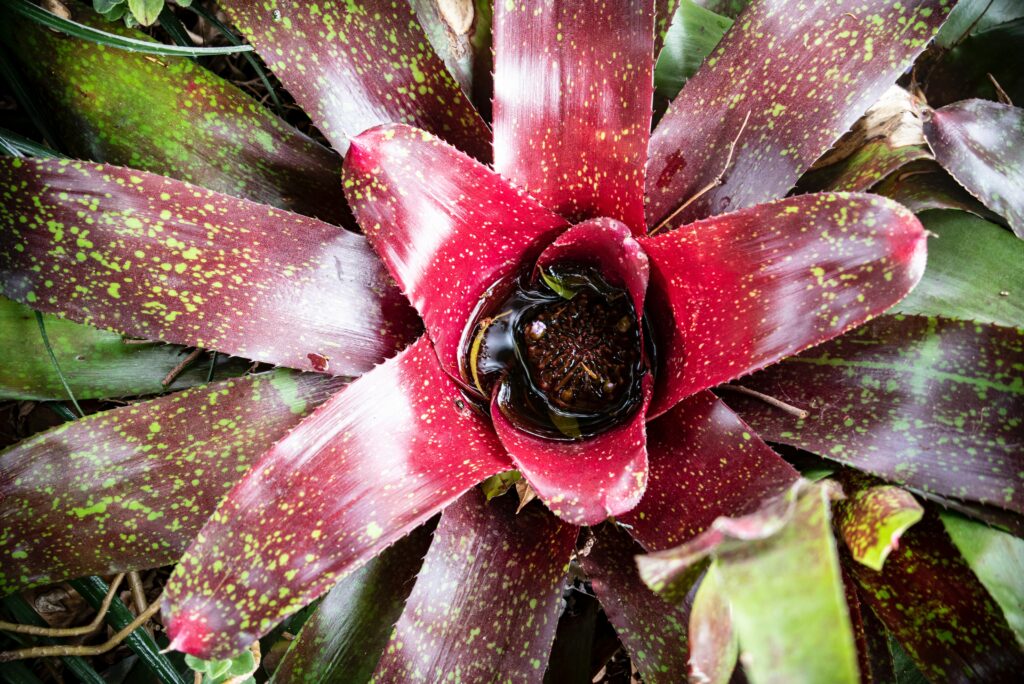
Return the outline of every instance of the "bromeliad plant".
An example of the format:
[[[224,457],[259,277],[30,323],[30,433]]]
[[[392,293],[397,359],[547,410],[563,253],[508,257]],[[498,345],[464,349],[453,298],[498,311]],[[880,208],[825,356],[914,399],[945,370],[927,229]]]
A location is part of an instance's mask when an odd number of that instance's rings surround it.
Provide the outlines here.
[[[330,590],[277,675],[279,681],[376,674],[378,681],[502,678],[539,681],[548,667],[570,566],[585,577],[645,681],[728,680],[742,651],[744,668],[755,681],[874,681],[891,671],[890,632],[925,674],[938,680],[1009,679],[1021,664],[1019,595],[964,563],[980,557],[974,523],[928,511],[906,490],[845,468],[814,484],[757,436],[711,389],[798,354],[750,380],[777,397],[805,396],[821,415],[740,401],[777,441],[804,448],[1020,529],[1020,335],[1012,329],[921,317],[885,317],[843,336],[902,300],[925,273],[926,232],[910,210],[875,194],[831,192],[786,196],[798,179],[913,62],[951,10],[946,0],[821,4],[754,1],[652,129],[654,61],[674,2],[498,2],[493,15],[493,121],[490,129],[421,32],[405,2],[257,3],[228,0],[221,5],[345,160],[339,181],[336,157],[191,62],[158,62],[111,86],[103,70],[128,57],[25,29],[10,38],[20,56],[44,55],[67,79],[48,90],[69,153],[106,162],[7,158],[1,163],[0,291],[11,300],[121,334],[203,348],[321,375],[275,372],[189,390],[85,418],[32,438],[0,455],[0,586],[5,592],[80,576],[178,563],[163,595],[163,619],[173,648],[205,658],[230,657]],[[330,623],[337,612],[362,615],[363,651],[343,651]],[[427,26],[464,36],[472,19],[460,31],[451,4],[412,3]],[[916,353],[920,364],[906,393],[888,371]],[[165,123],[125,145],[134,111]],[[359,614],[357,593],[375,586],[379,615]],[[497,494],[517,479],[528,506]]]

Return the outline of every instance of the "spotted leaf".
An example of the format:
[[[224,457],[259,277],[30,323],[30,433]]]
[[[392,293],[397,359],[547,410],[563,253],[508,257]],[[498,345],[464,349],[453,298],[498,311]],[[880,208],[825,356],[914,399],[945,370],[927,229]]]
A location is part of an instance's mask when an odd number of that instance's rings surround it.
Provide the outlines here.
[[[0,235],[0,294],[38,309],[132,336],[207,348],[270,363],[346,375],[361,374],[414,338],[420,323],[392,284],[362,237],[329,224],[145,172],[67,160],[4,159],[0,161]]]
[[[484,419],[464,404],[461,393],[445,375],[427,338],[423,338],[396,357],[366,374],[320,408],[266,452],[218,508],[173,573],[166,590],[164,618],[174,648],[208,659],[229,657],[272,628],[279,621],[327,591],[338,580],[458,498],[467,489],[495,473],[510,469],[509,461]]]
[[[451,680],[483,681],[499,673],[504,681],[541,682],[563,606],[562,595],[578,529],[555,518],[536,502],[517,514],[515,497],[503,496],[488,502],[482,492],[474,488],[444,511],[415,586],[374,675],[374,682],[431,682]]]
[[[690,679],[710,684],[728,684],[736,667],[739,651],[739,646],[732,620],[732,610],[722,585],[717,564],[713,562],[709,566],[695,593],[689,624],[689,642],[692,653],[690,660]]]
[[[341,3],[310,3],[293,0],[269,3],[254,3],[247,0],[223,0],[220,5],[339,153],[347,152],[349,139],[370,128],[384,123],[405,122],[435,133],[467,153],[485,161],[490,159],[490,131],[432,49],[408,1],[363,0]]]
[[[646,233],[643,207],[644,167],[652,117],[654,29],[654,3],[580,0],[545,1],[540,3],[495,2],[494,31],[495,75],[494,110],[495,170],[530,192],[541,203],[573,221],[604,216],[622,221],[638,234]]]
[[[899,540],[903,533],[922,518],[924,509],[907,490],[891,485],[878,485],[859,478],[847,478],[844,488],[847,498],[838,504],[837,525],[853,559],[879,572],[889,554],[899,548]]]
[[[799,177],[892,85],[930,40],[950,9],[948,0],[911,0],[901,3],[888,0],[843,0],[828,4],[779,0],[757,0],[749,5],[697,74],[688,82],[652,134],[647,169],[647,224],[655,227],[689,201],[671,225],[684,225],[694,220],[750,206],[785,195]]]
[[[245,474],[256,458],[315,407],[343,386],[342,380],[281,370],[193,389],[86,417],[32,437],[0,454],[0,518],[4,532],[0,536],[0,595],[29,586],[80,577],[156,567],[177,561],[224,495]]]
[[[1024,361],[1024,338],[1016,329],[957,320],[900,315],[883,317],[851,333],[744,380],[744,385],[808,410],[809,416],[802,420],[759,401],[730,395],[729,402],[766,439],[792,445],[924,492],[989,504],[1019,513],[1024,512],[1024,453],[1020,449],[1024,411],[1024,386],[1018,369]]]
[[[651,262],[651,285],[649,297],[661,364],[652,412],[659,415],[683,397],[733,379],[836,336],[891,307],[911,290],[923,274],[926,256],[925,234],[918,220],[898,204],[876,196],[829,193],[794,197],[702,221],[682,230],[639,240]]]
[[[974,99],[955,103],[932,111],[925,123],[925,134],[938,162],[961,184],[988,207],[1006,218],[1014,232],[1019,238],[1024,238],[1024,135],[1024,110],[1006,104]]]

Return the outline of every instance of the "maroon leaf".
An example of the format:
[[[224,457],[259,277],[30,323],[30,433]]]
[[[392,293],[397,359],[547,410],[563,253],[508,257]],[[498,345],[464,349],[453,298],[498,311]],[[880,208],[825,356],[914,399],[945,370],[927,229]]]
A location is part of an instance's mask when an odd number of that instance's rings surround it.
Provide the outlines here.
[[[683,401],[666,414],[648,425],[649,481],[646,494],[638,506],[621,520],[631,527],[632,535],[649,551],[661,550],[686,542],[703,531],[718,517],[742,515],[756,510],[767,500],[787,490],[798,477],[797,472],[757,437],[724,403],[709,392],[702,392]]]
[[[751,3],[702,67],[674,101],[651,137],[647,176],[647,223],[654,227],[687,202],[691,202],[672,222],[677,225],[784,196],[801,174],[885,92],[926,45],[949,12],[948,0],[909,0],[901,4],[883,0],[843,0],[827,4],[809,4],[796,11],[787,0],[762,0]]]
[[[643,208],[644,170],[652,114],[654,47],[653,3],[604,0],[596,4],[590,0],[565,0],[534,5],[497,1],[494,19],[495,85],[494,102],[494,169],[524,188],[546,206],[575,221],[604,216],[622,221],[638,234],[646,233]]]
[[[744,380],[744,385],[810,411],[809,417],[803,421],[761,402],[730,394],[729,402],[765,439],[793,445],[879,476],[930,493],[994,505],[1020,513],[1024,512],[1024,454],[1021,450],[1024,395],[1018,370],[1024,362],[1024,342],[1016,329],[965,321],[915,316],[887,316],[833,341]]]
[[[327,593],[290,647],[285,657],[274,673],[273,681],[282,684],[301,682],[312,684],[331,681],[362,682],[369,681],[386,645],[393,627],[401,615],[431,541],[432,527],[428,524],[417,529],[343,579]]]
[[[969,212],[990,221],[1000,221],[999,216],[987,208],[953,179],[942,167],[932,160],[921,159],[909,163],[883,180],[873,188],[872,192],[892,199],[916,214],[920,214],[931,209],[957,209]]]
[[[485,161],[491,157],[489,130],[429,44],[409,3],[384,0],[364,0],[360,3],[313,4],[298,2],[277,4],[273,7],[248,0],[222,0],[221,6],[335,148],[343,154],[348,148],[349,138],[382,123],[405,122],[433,132],[472,156]]]
[[[926,263],[925,233],[919,221],[900,205],[874,195],[825,194],[798,196],[706,220],[684,229],[640,241],[651,261],[652,281],[650,299],[659,315],[655,322],[661,366],[652,411],[657,416],[683,397],[746,374],[836,336],[893,306],[920,280]]]
[[[155,567],[177,561],[222,498],[258,457],[309,411],[343,386],[342,380],[282,371],[227,381],[96,414],[35,436],[0,454],[0,518],[4,531],[0,538],[0,596],[30,586],[74,578]]]
[[[588,553],[584,552],[579,555],[580,563],[587,574],[606,614],[629,653],[633,663],[648,684],[685,681],[687,673],[687,606],[680,608],[669,605],[650,590],[640,578],[634,557],[644,551],[624,530],[608,523],[594,530],[594,541]]]
[[[53,31],[37,23],[8,15],[10,45],[47,118],[60,138],[61,150],[76,157],[154,172],[190,182],[219,192],[315,216],[333,223],[352,220],[336,190],[341,159],[287,124],[237,88],[186,57],[152,56],[108,47]],[[79,3],[66,3],[75,21],[137,39],[149,37],[110,23]]]
[[[523,476],[553,513],[568,522],[578,525],[595,525],[610,516],[617,516],[634,508],[643,496],[647,484],[648,472],[645,420],[653,383],[649,375],[643,379],[643,401],[630,420],[595,436],[579,440],[559,440],[531,435],[517,428],[505,414],[500,403],[501,386],[495,388],[491,406],[491,416],[496,433]]]
[[[458,357],[462,335],[484,292],[498,280],[513,273],[568,225],[563,219],[545,209],[488,168],[424,132],[406,126],[398,125],[377,128],[354,139],[345,163],[345,192],[367,237],[424,320],[444,368],[457,379],[460,375]]]
[[[868,606],[862,601],[856,580],[845,568],[842,575],[846,603],[849,613],[857,648],[858,666],[862,681],[866,684],[880,683],[897,681],[893,669],[893,664],[884,627]]]
[[[326,591],[344,574],[356,568],[488,476],[509,469],[509,461],[484,419],[465,405],[458,390],[444,374],[426,337],[351,384],[270,449],[220,506],[173,573],[165,593],[164,616],[173,647],[204,658],[232,656],[277,623]]]
[[[394,287],[362,237],[331,225],[145,172],[75,161],[0,159],[0,235],[0,294],[42,310],[133,336],[213,349],[265,362],[344,375],[361,374],[414,338],[420,322]]]
[[[1017,237],[1024,238],[1024,139],[1024,110],[1006,104],[974,99],[958,102],[933,111],[924,126],[926,137],[939,163],[951,173],[955,179],[988,207],[1006,218]]]
[[[485,681],[498,673],[509,681],[541,681],[555,635],[570,558],[579,530],[558,520],[537,503],[516,514],[516,497],[502,496],[488,503],[482,493],[474,488],[444,512],[418,580],[375,673],[376,680],[391,682],[464,680]]]
[[[963,560],[936,516],[932,513],[908,531],[902,540],[900,552],[893,552],[881,574],[852,561],[846,565],[863,589],[866,601],[906,649],[922,672],[930,679],[940,681],[1016,682],[1024,665],[1024,656],[998,605],[994,602]]]

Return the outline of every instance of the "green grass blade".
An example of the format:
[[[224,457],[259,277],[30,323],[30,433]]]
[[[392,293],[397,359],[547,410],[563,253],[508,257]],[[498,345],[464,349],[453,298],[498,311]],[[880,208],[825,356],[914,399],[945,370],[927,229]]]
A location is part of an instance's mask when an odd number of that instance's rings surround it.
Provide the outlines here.
[[[114,48],[154,55],[199,56],[227,54],[250,52],[253,48],[248,45],[217,47],[195,47],[173,46],[121,36],[97,29],[60,17],[41,8],[26,0],[13,0],[6,6],[15,12],[46,26],[73,36]]]
[[[37,142],[4,128],[0,127],[0,149],[5,154],[12,156],[28,156],[50,158],[62,156],[53,150]]]
[[[76,409],[80,417],[86,416],[78,403],[61,369],[55,354],[54,353],[47,334],[43,317],[41,313],[36,310],[35,316],[44,345],[55,370],[70,400]]]
[[[175,13],[165,4],[159,15],[159,24],[170,36],[177,45],[190,48],[194,46],[184,26]]]
[[[3,605],[17,623],[46,627],[47,624],[20,594],[12,594],[2,599]],[[66,656],[59,658],[77,678],[81,682],[85,684],[106,684],[105,680],[93,669],[85,659],[77,656]],[[49,645],[58,644],[53,639],[40,637],[38,643]]]

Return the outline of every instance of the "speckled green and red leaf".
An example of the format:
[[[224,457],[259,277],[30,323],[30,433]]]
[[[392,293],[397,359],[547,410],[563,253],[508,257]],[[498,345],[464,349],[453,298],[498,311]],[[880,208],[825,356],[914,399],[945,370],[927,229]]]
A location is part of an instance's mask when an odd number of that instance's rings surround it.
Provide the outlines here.
[[[691,679],[708,684],[728,684],[735,669],[739,653],[738,641],[732,621],[732,609],[721,585],[717,563],[711,562],[695,594],[689,621],[690,673]]]
[[[932,158],[923,145],[908,145],[893,147],[889,140],[883,138],[869,141],[845,159],[825,167],[808,172],[800,180],[798,189],[805,191],[831,191],[864,192],[910,162]]]
[[[338,157],[276,117],[236,87],[187,58],[146,56],[59,34],[30,20],[13,19],[4,28],[7,44],[18,59],[21,74],[29,81],[65,152],[80,158],[126,166],[174,177],[227,194],[318,217],[333,224],[350,219],[336,188],[341,162]],[[134,38],[147,38],[143,34],[110,24],[76,2],[67,5],[76,21]]]
[[[461,377],[459,355],[464,331],[483,294],[500,279],[534,265],[532,259],[568,225],[565,220],[541,206],[497,174],[433,136],[402,124],[376,128],[354,139],[345,163],[345,193],[367,238],[422,317],[444,368],[455,378]]]
[[[976,99],[958,102],[933,111],[926,118],[924,128],[925,134],[938,162],[961,184],[989,208],[1006,218],[1015,234],[1024,239],[1024,110],[1010,105]]]
[[[232,380],[89,416],[32,437],[0,454],[0,518],[4,532],[0,534],[0,594],[81,576],[155,567],[177,561],[219,502],[259,456],[313,408],[344,386],[340,379],[282,371]]]
[[[460,392],[445,375],[426,337],[359,379],[321,407],[267,452],[218,508],[174,572],[165,591],[164,618],[175,648],[205,658],[223,658],[237,653],[279,621],[327,591],[337,581],[459,497],[467,489],[495,473],[510,469],[510,462],[484,418],[465,404]]]
[[[830,4],[802,3],[798,10],[787,0],[758,0],[749,5],[702,68],[685,86],[651,136],[647,178],[647,219],[654,227],[687,201],[693,201],[672,223],[679,226],[698,219],[784,196],[800,176],[893,83],[930,40],[950,9],[947,0],[910,0],[901,4],[883,0],[844,0]],[[700,189],[711,187],[697,199]]]
[[[433,682],[459,678],[463,681],[484,681],[500,673],[504,681],[541,682],[547,664],[563,604],[562,596],[578,529],[557,519],[536,502],[517,514],[517,498],[505,495],[488,502],[480,490],[473,489],[444,511],[415,586],[375,672],[375,682]]]
[[[4,159],[0,161],[0,235],[0,294],[38,309],[138,337],[209,348],[265,362],[344,375],[359,375],[416,337],[420,323],[361,236],[325,223],[146,172],[74,161]]]
[[[494,102],[494,169],[528,191],[544,205],[574,221],[603,216],[623,221],[638,235],[646,233],[644,214],[644,172],[652,113],[654,49],[654,1],[628,2],[620,0],[566,0],[542,3],[496,2],[494,20],[495,83]]]
[[[730,394],[729,403],[766,439],[796,446],[895,482],[927,492],[998,506],[1021,514],[1024,510],[1024,453],[1018,448],[1024,436],[1024,386],[1018,369],[1024,361],[1024,335],[1017,329],[949,319],[897,315],[880,318],[853,332],[744,380],[744,385],[810,411],[804,421],[757,400]]]
[[[751,372],[838,335],[891,307],[909,292],[922,276],[926,259],[925,233],[918,219],[897,203],[872,195],[825,193],[789,198],[705,220],[681,230],[639,240],[651,261],[650,305],[661,365],[651,413],[656,416],[684,397]]]
[[[370,679],[387,643],[393,627],[401,615],[431,541],[432,531],[429,524],[418,528],[341,581],[327,593],[289,648],[283,660],[274,672],[273,681],[282,684],[343,681],[349,684],[362,684]]]
[[[385,123],[404,122],[431,131],[470,155],[487,162],[491,158],[490,131],[432,49],[409,3],[384,0],[356,0],[344,3],[315,4],[294,0],[258,4],[247,0],[222,0],[221,6],[333,146],[343,154],[348,148],[349,139],[372,127]]]
[[[66,381],[76,399],[106,398],[154,394],[206,383],[210,365],[208,360],[197,361],[179,374],[170,385],[164,386],[161,381],[185,359],[185,350],[180,346],[160,344],[126,344],[120,335],[44,314],[44,323],[48,338]],[[67,400],[67,393],[45,348],[34,312],[25,306],[0,296],[0,348],[15,362],[0,364],[0,399],[43,400]],[[214,376],[218,380],[243,374],[252,363],[247,360],[218,355]]]
[[[676,405],[670,412],[648,424],[649,481],[645,496],[634,510],[620,519],[647,550],[662,550],[687,541],[703,531],[718,517],[748,513],[755,510],[765,501],[785,491],[798,477],[797,472],[765,444],[720,400],[709,392],[702,392]]]
[[[881,571],[885,560],[891,552],[899,548],[899,539],[910,527],[922,518],[924,510],[911,493],[897,486],[879,484],[871,478],[850,476],[841,479],[846,499],[837,504],[836,524],[853,559],[876,571]]]
[[[991,221],[1002,221],[999,215],[987,208],[959,184],[937,162],[927,159],[920,159],[908,163],[884,179],[872,188],[872,192],[892,199],[917,214],[933,209],[950,209],[966,211]]]
[[[643,677],[643,681],[652,684],[685,681],[687,673],[687,607],[677,608],[667,604],[647,587],[640,578],[634,557],[643,550],[624,530],[610,523],[593,530],[594,540],[579,556],[579,561],[617,634],[629,653],[633,664]]]
[[[867,684],[896,682],[891,655],[888,646],[888,639],[883,625],[863,601],[856,580],[845,568],[842,573],[845,598],[856,643],[861,681]]]
[[[942,681],[979,681],[997,683],[1017,681],[1024,666],[1024,653],[1018,645],[999,607],[992,599],[964,561],[946,533],[936,515],[929,513],[903,537],[900,550],[889,557],[883,572],[879,573],[857,563],[846,564],[863,590],[866,601],[898,639],[928,679]]]

